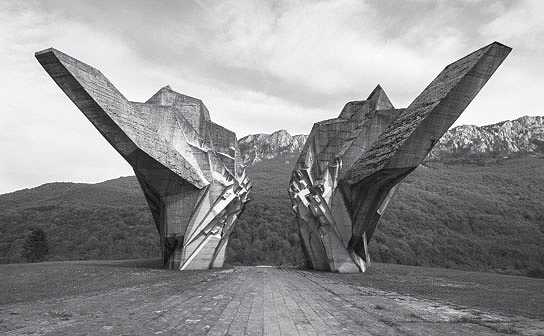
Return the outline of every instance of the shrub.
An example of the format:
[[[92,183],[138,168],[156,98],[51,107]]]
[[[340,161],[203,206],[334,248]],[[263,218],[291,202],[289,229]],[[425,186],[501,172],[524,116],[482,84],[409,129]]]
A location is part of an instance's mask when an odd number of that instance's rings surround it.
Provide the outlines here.
[[[45,258],[49,251],[45,232],[39,228],[32,228],[30,235],[26,239],[23,247],[23,251],[22,255],[25,260],[29,262],[37,262],[45,260]]]

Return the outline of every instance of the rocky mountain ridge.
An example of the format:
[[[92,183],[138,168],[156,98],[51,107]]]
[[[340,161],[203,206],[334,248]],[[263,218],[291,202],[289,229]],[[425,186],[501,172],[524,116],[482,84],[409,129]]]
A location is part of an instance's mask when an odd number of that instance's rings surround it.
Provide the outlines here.
[[[544,116],[525,116],[514,120],[509,120],[485,126],[463,125],[451,129],[441,138],[429,155],[427,159],[436,160],[458,156],[485,155],[491,156],[498,155],[509,155],[521,153],[544,153]],[[270,134],[257,134],[245,136],[239,140],[239,145],[242,155],[242,159],[245,165],[252,165],[263,160],[273,158],[284,154],[293,153],[298,154],[302,149],[308,136],[303,134],[291,136],[286,130],[280,130]]]
[[[429,155],[430,159],[441,158],[445,158],[453,156],[474,155],[508,155],[520,153],[544,153],[544,116],[525,116],[511,121],[509,120],[489,125],[479,127],[472,125],[466,125],[458,126],[446,132]]]
[[[256,134],[243,137],[238,142],[242,157],[242,160],[245,165],[252,165],[265,159],[269,159],[288,153],[300,153],[306,141],[308,136],[303,134],[291,136],[286,130],[279,130],[271,134]]]

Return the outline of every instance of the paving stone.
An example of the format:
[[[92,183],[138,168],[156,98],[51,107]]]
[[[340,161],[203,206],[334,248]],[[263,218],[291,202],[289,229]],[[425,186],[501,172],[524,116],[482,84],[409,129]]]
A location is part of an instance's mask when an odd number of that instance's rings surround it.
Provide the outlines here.
[[[63,297],[32,302],[0,306],[0,333],[7,335],[208,335],[216,336],[223,335],[422,335],[433,334],[456,335],[490,335],[502,332],[512,332],[536,336],[544,327],[544,322],[520,317],[509,317],[412,297],[370,288],[353,286],[339,279],[335,281],[321,273],[290,269],[239,267],[232,272],[224,273],[217,271],[182,273],[177,277],[170,277],[163,282],[118,289],[105,292]]]

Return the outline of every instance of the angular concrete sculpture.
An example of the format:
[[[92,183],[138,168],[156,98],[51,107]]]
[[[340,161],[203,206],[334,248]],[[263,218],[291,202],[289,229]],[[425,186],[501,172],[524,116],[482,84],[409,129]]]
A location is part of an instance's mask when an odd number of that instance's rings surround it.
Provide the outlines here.
[[[303,249],[309,268],[337,272],[364,272],[369,262],[368,244],[385,209],[400,181],[419,165],[437,142],[461,114],[510,52],[511,48],[495,42],[447,66],[415,100],[406,109],[395,109],[379,84],[366,100],[347,103],[338,118],[318,122],[314,125],[292,174],[289,193],[297,219]]]
[[[133,168],[143,191],[160,235],[164,265],[169,268],[190,269],[205,269],[213,267],[222,267],[229,237],[236,219],[243,209],[251,186],[242,166],[235,133],[211,121],[209,113],[202,101],[173,91],[168,86],[161,89],[145,103],[129,102],[100,71],[55,49],[47,49],[36,53],[36,58],[53,79],[106,139]]]

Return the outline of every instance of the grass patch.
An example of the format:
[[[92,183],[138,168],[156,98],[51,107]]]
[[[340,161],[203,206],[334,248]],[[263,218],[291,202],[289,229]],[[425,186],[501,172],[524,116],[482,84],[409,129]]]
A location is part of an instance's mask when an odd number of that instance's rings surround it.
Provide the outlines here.
[[[386,325],[394,328],[400,326],[397,323],[391,320],[384,318],[379,318],[378,321]]]
[[[69,320],[72,316],[73,318],[73,314],[70,313],[65,311],[50,311],[48,314],[49,316],[63,320]]]
[[[457,317],[450,319],[450,322],[453,323],[477,323],[478,321],[477,319],[471,316],[460,316],[462,317]]]
[[[506,334],[518,334],[518,333],[515,327],[511,325],[496,325],[490,324],[492,325],[485,324],[485,326],[499,333]]]

